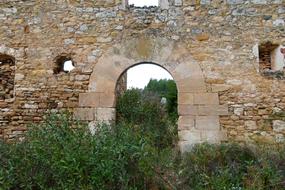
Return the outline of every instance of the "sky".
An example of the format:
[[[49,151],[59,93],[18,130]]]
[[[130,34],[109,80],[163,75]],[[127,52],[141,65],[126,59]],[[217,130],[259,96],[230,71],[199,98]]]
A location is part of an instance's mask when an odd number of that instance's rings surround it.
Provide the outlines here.
[[[75,68],[73,65],[73,62],[70,60],[66,61],[65,61],[63,66],[64,66],[63,70],[69,72]]]
[[[129,5],[134,4],[134,5],[139,7],[148,6],[158,6],[158,0],[129,0]]]
[[[127,70],[127,87],[128,89],[133,88],[144,88],[148,83],[150,79],[173,79],[171,75],[163,68],[159,66],[152,64],[142,64],[135,66]]]

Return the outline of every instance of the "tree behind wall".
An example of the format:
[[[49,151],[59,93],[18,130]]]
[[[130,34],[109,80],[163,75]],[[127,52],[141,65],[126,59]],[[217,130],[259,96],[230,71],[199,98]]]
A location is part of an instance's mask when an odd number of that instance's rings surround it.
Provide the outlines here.
[[[155,93],[161,98],[165,97],[167,101],[166,106],[167,112],[169,116],[175,120],[176,120],[178,116],[177,111],[177,88],[175,83],[174,80],[161,79],[159,80],[155,79],[151,79],[147,85],[144,89],[144,92],[151,92]]]

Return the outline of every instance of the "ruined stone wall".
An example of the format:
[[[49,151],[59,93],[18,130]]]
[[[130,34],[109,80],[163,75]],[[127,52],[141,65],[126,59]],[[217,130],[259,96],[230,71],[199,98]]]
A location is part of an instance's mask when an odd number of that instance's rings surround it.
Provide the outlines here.
[[[78,106],[79,94],[88,91],[89,79],[94,67],[102,55],[115,44],[147,39],[163,39],[167,42],[173,43],[177,52],[181,51],[188,55],[200,65],[207,85],[207,92],[218,92],[220,104],[228,105],[229,115],[220,117],[221,127],[226,131],[228,138],[240,141],[259,141],[260,139],[272,142],[279,142],[284,141],[285,129],[284,122],[278,119],[272,122],[267,120],[273,113],[285,111],[285,87],[284,80],[265,76],[259,72],[258,45],[269,41],[274,44],[285,45],[285,0],[207,0],[161,1],[161,8],[130,8],[122,6],[122,1],[116,0],[81,0],[60,0],[56,1],[46,0],[1,0],[0,5],[0,54],[12,56],[15,60],[14,97],[0,101],[0,138],[10,139],[24,132],[28,123],[40,122],[46,112],[62,109],[72,110]],[[62,72],[54,73],[57,58],[62,55],[67,55],[74,61],[75,69],[69,73]],[[149,53],[151,44],[144,43],[137,52],[142,56],[142,61],[150,60]]]

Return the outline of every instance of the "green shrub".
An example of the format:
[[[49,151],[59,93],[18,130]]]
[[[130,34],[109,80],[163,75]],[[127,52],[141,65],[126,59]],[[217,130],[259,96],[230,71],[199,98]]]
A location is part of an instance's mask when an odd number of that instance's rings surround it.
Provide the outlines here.
[[[215,145],[203,144],[194,146],[190,152],[184,154],[180,165],[179,176],[180,181],[179,185],[179,189],[212,190],[280,190],[285,188],[284,152],[270,151],[263,149],[258,149],[254,152],[252,148],[235,144],[229,144]],[[283,164],[283,168],[279,167]]]
[[[176,121],[178,117],[177,106],[178,106],[177,101],[177,93],[178,93],[175,81],[173,80],[161,79],[159,80],[155,79],[151,79],[143,91],[146,92],[150,92],[154,93],[161,99],[162,97],[166,98],[167,102],[166,103],[166,109],[169,119]]]
[[[123,95],[118,98],[117,105],[117,123],[128,123],[132,124],[133,128],[138,131],[141,135],[151,139],[150,142],[153,142],[155,146],[161,149],[169,147],[173,147],[174,144],[176,144],[177,136],[177,127],[176,123],[169,119],[168,115],[164,106],[160,102],[160,97],[154,93],[148,92],[144,92],[138,89],[132,89],[126,91]]]
[[[99,126],[96,136],[92,136],[86,126],[73,121],[67,116],[52,115],[41,125],[32,125],[26,135],[25,140],[16,144],[0,144],[0,165],[4,167],[0,167],[0,189],[6,190],[13,189],[80,189],[147,189],[148,185],[152,183],[153,179],[155,165],[157,163],[157,154],[151,144],[142,136],[138,133],[129,125],[122,125],[110,127],[105,125]]]

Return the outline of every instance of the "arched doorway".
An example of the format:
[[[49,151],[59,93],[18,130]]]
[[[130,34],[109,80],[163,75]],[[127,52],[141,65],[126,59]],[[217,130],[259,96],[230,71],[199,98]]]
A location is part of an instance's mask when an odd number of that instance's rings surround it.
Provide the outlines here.
[[[228,109],[227,105],[220,105],[219,102],[218,94],[207,90],[203,74],[199,65],[192,57],[187,54],[187,51],[183,50],[178,51],[176,47],[171,43],[165,44],[163,48],[152,47],[157,45],[153,42],[150,48],[158,50],[156,51],[145,52],[140,49],[141,42],[136,40],[132,43],[139,47],[133,50],[138,51],[130,55],[128,51],[120,51],[125,49],[122,45],[112,47],[99,59],[94,68],[90,78],[89,87],[89,91],[85,93],[80,94],[79,99],[79,108],[75,110],[75,115],[80,119],[89,121],[95,124],[99,122],[107,122],[115,120],[116,92],[116,87],[119,77],[129,68],[134,66],[138,63],[145,62],[155,63],[164,68],[172,75],[174,80],[177,85],[178,95],[178,113],[179,117],[178,126],[179,145],[182,151],[186,150],[194,144],[207,141],[213,143],[221,142],[226,139],[226,133],[220,128],[219,115],[228,115]],[[145,39],[143,46],[145,49]]]
[[[138,93],[144,101],[152,103],[157,103],[163,108],[163,112],[174,121],[178,120],[177,103],[177,95],[178,93],[176,84],[173,78],[169,72],[164,68],[155,63],[143,62],[132,66],[122,73],[117,82],[116,89],[116,109],[117,107],[118,99],[122,96],[124,96],[125,92],[132,93]]]
[[[125,127],[130,125],[134,132],[140,136],[144,136],[154,144],[157,148],[161,149],[173,147],[177,147],[177,122],[178,118],[177,107],[177,88],[174,79],[167,70],[154,63],[146,63],[139,63],[132,66],[122,73],[117,82],[116,89],[116,101],[115,105],[116,113],[116,126]]]

